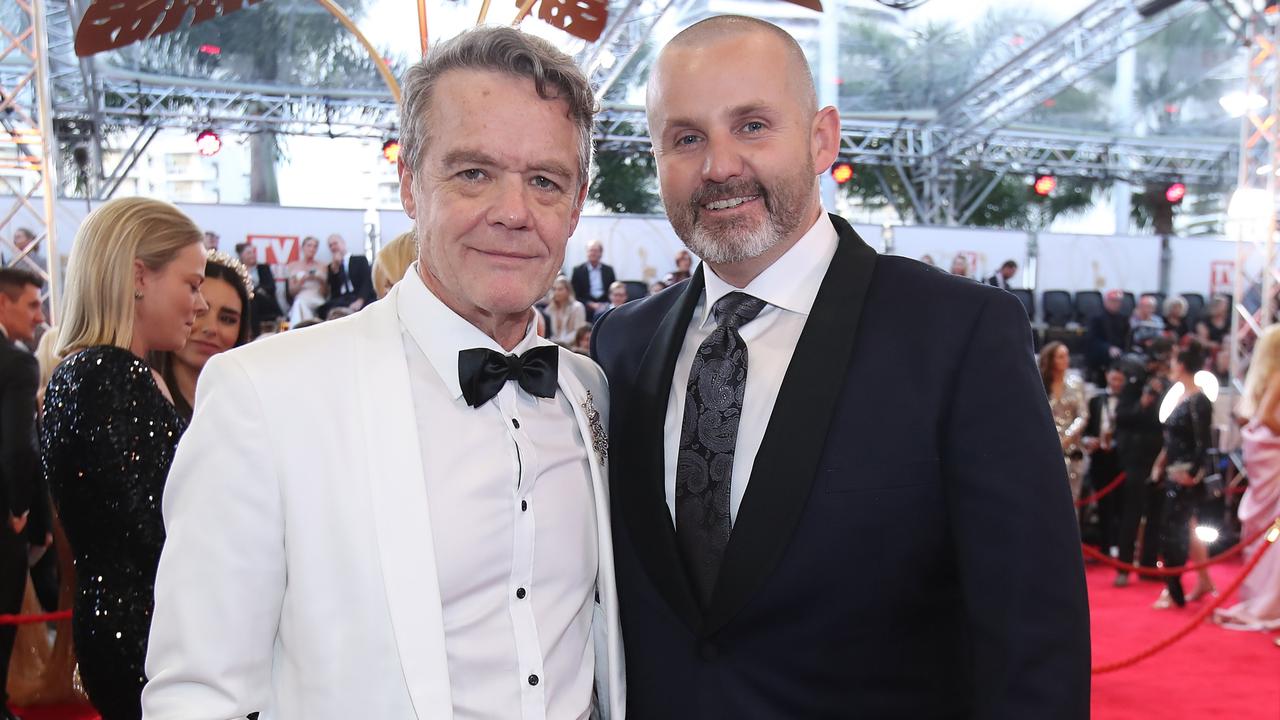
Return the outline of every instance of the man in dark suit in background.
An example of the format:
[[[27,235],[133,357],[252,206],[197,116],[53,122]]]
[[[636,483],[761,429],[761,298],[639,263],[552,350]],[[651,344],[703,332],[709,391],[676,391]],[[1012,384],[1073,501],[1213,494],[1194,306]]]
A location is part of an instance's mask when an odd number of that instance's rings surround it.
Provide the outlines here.
[[[1122,312],[1124,295],[1122,291],[1113,289],[1105,293],[1103,302],[1104,312],[1092,318],[1089,322],[1086,338],[1087,348],[1088,380],[1096,384],[1102,384],[1106,369],[1128,349],[1130,330],[1129,320]]]
[[[262,323],[276,323],[283,314],[277,298],[277,284],[269,264],[258,262],[257,249],[250,243],[236,244],[236,252],[241,262],[249,272],[253,285],[253,295],[251,299],[251,318],[255,325],[252,329],[254,336],[260,332]]]
[[[355,312],[376,299],[376,293],[372,282],[371,269],[368,259],[363,255],[349,253],[344,239],[340,235],[334,234],[329,236],[327,243],[331,254],[331,260],[328,267],[328,277],[329,299],[319,312],[319,316],[324,318],[329,310],[340,307],[346,307]]]
[[[997,272],[986,279],[986,284],[1002,289],[1007,291],[1011,289],[1010,281],[1017,272],[1018,266],[1014,260],[1010,259],[1005,261]]]
[[[602,262],[603,246],[599,240],[590,240],[587,245],[587,261],[577,266],[572,270],[571,283],[576,299],[586,306],[588,321],[592,321],[609,307],[608,289],[617,279],[613,268]]]
[[[28,529],[39,532],[36,543],[47,545],[49,541],[46,514],[35,431],[36,401],[39,379],[39,367],[34,355],[13,345],[18,341],[33,347],[36,328],[44,322],[40,296],[43,280],[32,272],[11,268],[0,268],[0,486],[5,510],[0,521],[0,613],[15,614],[20,613],[28,566]],[[5,707],[4,687],[17,626],[0,626],[0,720],[13,717]]]
[[[1083,446],[1090,452],[1089,473],[1090,486],[1095,493],[1102,490],[1113,481],[1122,469],[1116,441],[1116,419],[1120,401],[1128,378],[1122,369],[1117,365],[1111,367],[1106,374],[1106,390],[1089,399],[1089,418],[1083,433]],[[1101,498],[1098,502],[1100,528],[1099,547],[1104,552],[1109,552],[1110,548],[1119,544],[1119,540],[1124,493],[1118,488]]]
[[[1149,481],[1152,467],[1163,447],[1163,427],[1159,417],[1160,401],[1168,389],[1167,374],[1171,347],[1168,339],[1157,339],[1149,353],[1126,355],[1123,362],[1126,374],[1126,384],[1117,407],[1117,442],[1119,455],[1126,478],[1124,485],[1119,491],[1123,493],[1123,505],[1118,541],[1118,559],[1124,563],[1133,564],[1139,537],[1139,529],[1142,528],[1140,565],[1151,568],[1157,565],[1162,527],[1164,488]],[[1114,582],[1118,588],[1129,583],[1129,573],[1119,571]]]
[[[817,179],[837,157],[841,129],[835,108],[819,110],[804,52],[786,32],[754,18],[715,17],[686,28],[663,50],[649,79],[647,110],[664,204],[678,236],[704,261],[689,281],[608,313],[596,324],[593,347],[611,386],[610,459],[616,559],[627,663],[630,719],[983,718],[1074,720],[1089,716],[1088,614],[1078,533],[1056,433],[1033,357],[1027,315],[1015,297],[905,259],[875,254],[843,219],[823,213]]]

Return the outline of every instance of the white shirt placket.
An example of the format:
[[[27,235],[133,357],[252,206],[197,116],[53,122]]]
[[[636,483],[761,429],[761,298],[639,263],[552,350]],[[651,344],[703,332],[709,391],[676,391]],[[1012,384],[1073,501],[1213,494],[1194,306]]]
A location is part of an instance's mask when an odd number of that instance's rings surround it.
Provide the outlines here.
[[[518,484],[513,490],[512,510],[514,514],[512,558],[508,597],[508,605],[515,641],[518,665],[522,673],[520,678],[522,715],[523,720],[541,720],[545,717],[546,699],[546,680],[543,676],[543,660],[533,607],[530,598],[532,591],[535,527],[534,481],[539,471],[539,462],[534,445],[522,427],[517,385],[509,381],[496,397],[508,434],[511,439]]]

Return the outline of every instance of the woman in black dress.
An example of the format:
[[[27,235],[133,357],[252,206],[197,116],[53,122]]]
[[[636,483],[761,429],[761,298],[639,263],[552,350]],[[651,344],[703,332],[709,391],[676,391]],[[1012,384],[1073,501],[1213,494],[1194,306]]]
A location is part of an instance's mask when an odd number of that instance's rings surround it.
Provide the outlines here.
[[[1162,545],[1165,567],[1176,567],[1187,563],[1189,543],[1192,543],[1191,559],[1199,563],[1207,559],[1207,553],[1202,543],[1192,537],[1191,522],[1202,502],[1204,493],[1203,479],[1214,470],[1210,465],[1209,451],[1212,446],[1211,432],[1213,409],[1212,403],[1195,383],[1194,376],[1204,367],[1204,353],[1199,343],[1194,341],[1186,348],[1176,351],[1170,363],[1170,379],[1175,383],[1170,392],[1181,392],[1181,396],[1164,422],[1164,448],[1154,464],[1151,478],[1153,482],[1162,482],[1164,493],[1164,520]],[[1156,604],[1157,609],[1168,607],[1170,603],[1182,608],[1186,602],[1215,592],[1206,568],[1198,572],[1198,585],[1189,597],[1185,596],[1179,575],[1167,578],[1167,587]]]
[[[164,537],[160,506],[165,478],[185,422],[178,416],[166,386],[145,360],[151,353],[178,349],[185,344],[197,310],[206,307],[200,293],[205,263],[201,231],[173,205],[143,198],[114,199],[88,215],[77,233],[66,274],[65,310],[56,352],[67,359],[56,369],[46,392],[42,435],[44,471],[75,557],[77,581],[72,630],[84,688],[104,720],[135,720],[141,716],[140,699],[156,569]]]

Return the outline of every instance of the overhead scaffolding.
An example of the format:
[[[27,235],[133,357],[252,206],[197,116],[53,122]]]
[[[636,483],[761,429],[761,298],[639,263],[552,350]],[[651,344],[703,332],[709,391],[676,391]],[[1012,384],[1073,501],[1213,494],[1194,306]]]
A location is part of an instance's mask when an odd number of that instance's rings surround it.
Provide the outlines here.
[[[49,300],[50,323],[55,323],[58,310],[56,225],[54,216],[56,205],[56,144],[53,132],[45,9],[45,0],[14,0],[14,6],[0,14],[0,31],[3,35],[0,56],[9,70],[0,80],[0,188],[14,199],[0,216],[0,246],[9,265],[34,271],[44,279],[43,296]],[[20,250],[12,239],[20,221],[36,236],[35,242]],[[45,260],[43,267],[33,260],[43,249]],[[24,209],[27,219],[19,220]]]

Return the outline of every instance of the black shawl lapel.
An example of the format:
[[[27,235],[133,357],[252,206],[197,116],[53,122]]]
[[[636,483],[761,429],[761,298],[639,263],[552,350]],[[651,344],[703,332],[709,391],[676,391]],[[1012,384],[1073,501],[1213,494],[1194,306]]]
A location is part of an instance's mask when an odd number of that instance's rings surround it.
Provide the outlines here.
[[[840,240],[787,370],[735,522],[704,630],[710,635],[727,623],[745,604],[781,560],[803,512],[828,434],[829,424],[852,357],[858,325],[876,261],[876,253],[860,239],[849,224],[838,216],[830,215]],[[665,372],[669,387],[671,368]],[[661,395],[665,409],[666,392]]]
[[[625,425],[631,429],[635,455],[625,460],[634,466],[626,473],[630,479],[619,488],[624,495],[622,511],[626,518],[635,550],[660,593],[680,617],[695,631],[700,627],[702,618],[687,577],[676,541],[675,531],[665,497],[664,474],[664,424],[674,370],[693,313],[704,292],[703,268],[699,265],[680,296],[664,317],[644,354],[634,388],[634,417]]]

